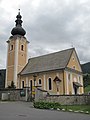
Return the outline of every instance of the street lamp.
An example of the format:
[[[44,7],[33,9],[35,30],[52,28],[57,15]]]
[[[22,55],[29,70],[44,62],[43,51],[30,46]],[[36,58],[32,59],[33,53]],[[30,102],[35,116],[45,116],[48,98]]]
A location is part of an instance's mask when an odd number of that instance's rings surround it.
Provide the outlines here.
[[[36,77],[38,77],[34,74],[33,76],[34,80],[34,88],[32,94],[35,99],[35,91],[36,81]]]
[[[36,81],[36,77],[37,77],[34,73],[33,77],[34,79],[34,88],[36,84],[35,85]]]

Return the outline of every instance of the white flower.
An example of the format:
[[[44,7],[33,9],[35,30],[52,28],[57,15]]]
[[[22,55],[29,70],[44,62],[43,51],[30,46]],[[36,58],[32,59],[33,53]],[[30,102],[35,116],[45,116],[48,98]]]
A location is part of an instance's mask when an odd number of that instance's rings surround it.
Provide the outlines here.
[[[58,107],[57,110],[60,110]]]

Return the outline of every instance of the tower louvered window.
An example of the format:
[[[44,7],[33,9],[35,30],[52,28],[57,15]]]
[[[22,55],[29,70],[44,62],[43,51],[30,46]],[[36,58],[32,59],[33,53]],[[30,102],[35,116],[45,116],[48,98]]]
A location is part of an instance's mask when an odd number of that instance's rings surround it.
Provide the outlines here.
[[[21,50],[23,51],[24,50],[24,46],[22,44],[21,46]]]
[[[10,51],[13,50],[13,45],[10,45]]]

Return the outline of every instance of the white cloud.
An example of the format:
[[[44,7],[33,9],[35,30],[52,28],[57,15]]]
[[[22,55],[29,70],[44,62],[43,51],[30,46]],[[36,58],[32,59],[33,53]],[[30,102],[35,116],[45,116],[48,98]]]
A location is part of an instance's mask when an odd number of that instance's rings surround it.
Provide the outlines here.
[[[18,10],[18,8],[20,8],[23,19],[23,26],[27,32],[26,36],[30,42],[29,49],[29,56],[35,56],[43,54],[47,54],[49,52],[53,52],[55,51],[64,49],[69,48],[73,45],[76,49],[78,53],[80,60],[80,61],[85,62],[90,61],[90,55],[89,57],[90,51],[90,46],[89,48],[90,40],[90,1],[88,0],[14,0],[16,1],[10,0],[1,0],[0,3],[0,16],[1,14],[0,21],[0,63],[4,68],[5,67],[6,53],[6,49],[5,51],[6,46],[6,42],[11,34],[10,33],[11,29],[15,26],[15,21]],[[4,61],[3,59],[4,56]]]

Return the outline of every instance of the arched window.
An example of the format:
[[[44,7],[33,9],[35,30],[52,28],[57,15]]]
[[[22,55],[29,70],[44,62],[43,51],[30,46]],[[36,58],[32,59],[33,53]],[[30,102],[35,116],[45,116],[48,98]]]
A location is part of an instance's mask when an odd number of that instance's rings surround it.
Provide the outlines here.
[[[22,88],[24,88],[24,81],[22,81]]]
[[[43,84],[41,83],[41,79],[40,78],[38,82],[39,84],[39,85]]]
[[[23,51],[24,50],[24,46],[22,44],[21,46],[21,50]]]
[[[52,89],[52,81],[50,77],[48,80],[49,91],[50,90]]]
[[[10,51],[13,50],[13,45],[10,45]]]

